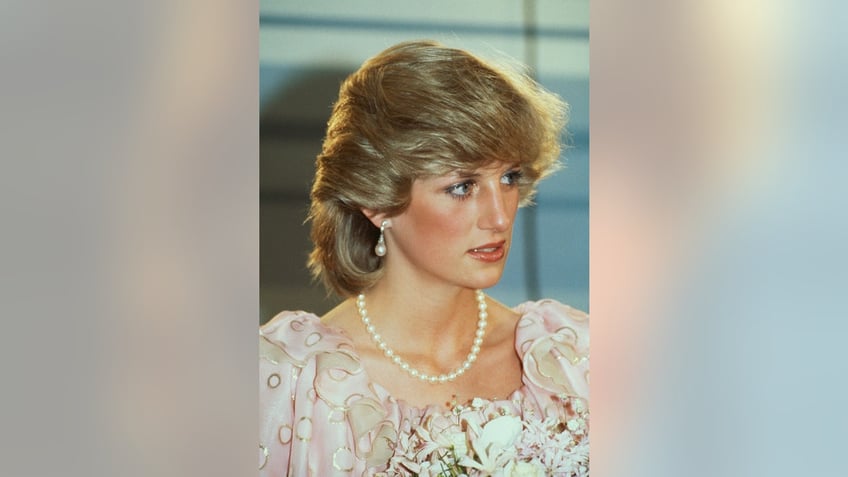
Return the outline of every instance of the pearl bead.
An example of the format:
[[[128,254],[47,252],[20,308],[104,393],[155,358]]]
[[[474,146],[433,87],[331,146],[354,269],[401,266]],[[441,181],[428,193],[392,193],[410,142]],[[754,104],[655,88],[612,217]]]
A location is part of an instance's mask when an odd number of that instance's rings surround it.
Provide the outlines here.
[[[433,375],[425,374],[414,368],[399,356],[385,343],[368,316],[364,294],[359,294],[355,302],[361,319],[372,339],[383,353],[402,369],[413,377],[429,383],[442,383],[454,380],[465,373],[477,359],[482,344],[488,317],[485,295],[481,290],[475,290],[478,312],[477,328],[471,349],[465,360],[459,368],[447,374]],[[381,256],[385,254],[385,245],[378,243],[376,250],[377,254]],[[381,245],[383,254],[379,253]]]

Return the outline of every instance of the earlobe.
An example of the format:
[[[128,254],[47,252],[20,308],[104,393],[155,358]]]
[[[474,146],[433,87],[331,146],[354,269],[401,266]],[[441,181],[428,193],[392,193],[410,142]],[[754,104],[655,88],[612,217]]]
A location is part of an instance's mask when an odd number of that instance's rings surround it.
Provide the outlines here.
[[[387,228],[391,227],[391,220],[387,218],[386,214],[381,212],[377,212],[373,210],[364,208],[360,210],[366,218],[376,227],[378,228],[382,227]],[[384,226],[383,222],[387,222]]]

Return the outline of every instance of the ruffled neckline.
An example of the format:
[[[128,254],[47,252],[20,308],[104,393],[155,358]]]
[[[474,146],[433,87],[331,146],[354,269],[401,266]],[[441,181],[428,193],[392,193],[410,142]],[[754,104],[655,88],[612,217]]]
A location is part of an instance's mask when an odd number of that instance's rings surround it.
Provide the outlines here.
[[[385,387],[371,377],[366,369],[362,366],[362,372],[371,389],[384,402],[400,408],[402,414],[419,413],[424,416],[435,413],[443,414],[454,413],[459,409],[471,407],[472,402],[478,403],[482,402],[495,405],[499,403],[512,403],[525,391],[527,386],[523,381],[521,385],[507,394],[505,398],[485,398],[479,395],[462,402],[453,402],[451,406],[444,404],[430,404],[423,406],[416,406],[401,398],[396,397]],[[314,314],[304,312],[319,322],[323,328],[338,335],[346,347],[349,346],[361,366],[361,357],[357,352],[352,339],[347,331],[337,326],[327,324]],[[520,319],[516,320],[513,332],[515,337]],[[518,356],[521,361],[523,367],[523,356]]]
[[[563,327],[546,319],[552,307],[559,308],[554,314],[560,315],[563,309],[575,324],[585,323],[588,332],[588,315],[567,305],[561,304],[553,300],[523,302],[511,309],[521,316],[516,320],[514,332],[514,345],[522,366],[522,385],[512,391],[504,398],[492,398],[476,397],[487,402],[497,403],[513,402],[518,396],[527,392],[529,386],[557,395],[565,394],[585,398],[589,395],[551,378],[550,373],[543,367],[539,368],[530,351],[539,346],[539,341],[551,341],[544,351],[550,351],[553,345],[566,343],[565,352],[556,359],[565,359],[575,365],[588,358],[588,353],[581,353],[580,347],[588,350],[588,336],[567,322]],[[343,328],[325,323],[315,314],[303,311],[282,312],[262,328],[261,334],[267,338],[277,337],[279,327],[288,322],[293,331],[303,333],[311,330],[304,342],[312,351],[296,361],[308,361],[312,355],[323,353],[340,353],[356,363],[355,367],[349,366],[354,363],[336,363],[339,371],[360,377],[356,381],[362,383],[383,401],[396,405],[403,409],[420,409],[422,413],[437,412],[452,412],[452,408],[442,404],[430,404],[423,407],[414,406],[402,399],[393,397],[390,392],[371,377],[362,365],[360,356],[349,334]],[[556,339],[564,333],[568,335],[568,340]],[[586,338],[584,347],[580,342],[582,338]],[[466,405],[473,400],[469,400],[458,405]],[[310,336],[316,341],[312,344]],[[341,378],[332,380],[342,382]],[[529,330],[529,336],[523,331]]]

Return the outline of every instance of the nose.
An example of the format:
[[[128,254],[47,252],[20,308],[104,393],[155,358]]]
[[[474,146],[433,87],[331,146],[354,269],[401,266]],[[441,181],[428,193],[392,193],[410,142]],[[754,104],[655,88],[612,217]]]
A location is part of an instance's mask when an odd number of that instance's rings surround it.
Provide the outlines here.
[[[480,194],[482,203],[481,205],[480,226],[482,229],[493,230],[499,232],[503,232],[509,229],[515,213],[515,208],[506,193],[501,188],[499,184],[487,188],[490,193],[484,194]]]

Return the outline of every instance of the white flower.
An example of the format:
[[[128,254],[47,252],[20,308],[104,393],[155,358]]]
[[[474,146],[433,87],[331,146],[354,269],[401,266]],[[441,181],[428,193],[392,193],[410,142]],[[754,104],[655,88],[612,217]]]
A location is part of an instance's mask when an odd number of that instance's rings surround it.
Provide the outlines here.
[[[572,401],[572,405],[573,409],[576,413],[584,413],[586,410],[586,405],[583,399],[578,398],[574,398]]]
[[[441,462],[429,463],[431,462],[423,462],[420,466],[419,472],[414,474],[418,477],[443,477],[447,475],[451,475],[445,464]]]
[[[498,417],[490,421],[483,426],[482,432],[476,442],[483,448],[487,449],[492,446],[501,449],[506,448],[514,444],[522,429],[522,423],[519,417],[506,415]]]
[[[541,463],[534,461],[529,462],[511,462],[506,466],[504,475],[507,477],[545,477],[546,473],[545,467]]]
[[[522,429],[521,419],[515,416],[500,416],[488,422],[480,429],[478,425],[472,422],[467,423],[477,437],[471,439],[471,444],[475,454],[476,460],[467,456],[460,459],[458,464],[480,470],[488,475],[492,474],[501,475],[503,471],[502,467],[506,462],[514,457],[516,452],[514,445],[518,438]]]
[[[466,434],[463,432],[459,432],[455,433],[451,433],[448,437],[450,444],[454,451],[456,456],[463,456],[468,454],[468,450],[466,438]]]
[[[568,430],[573,432],[582,429],[585,425],[585,423],[583,419],[570,419],[566,424]]]
[[[428,462],[422,462],[419,470],[417,474],[420,477],[428,477],[435,476],[439,475],[439,469],[433,466]]]

